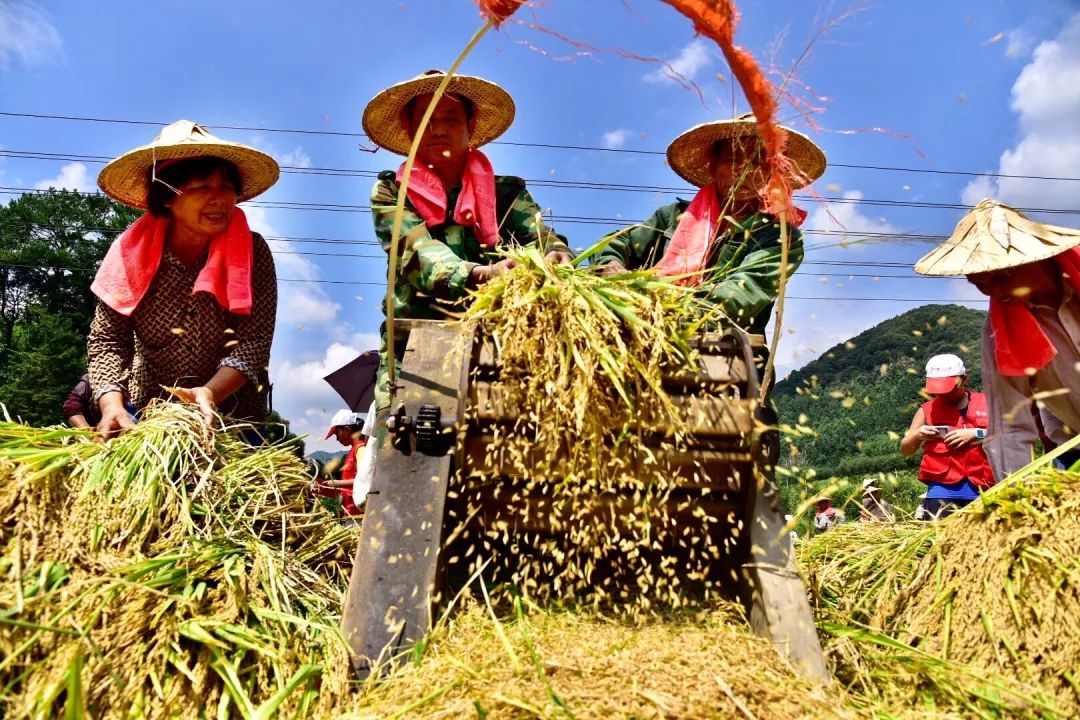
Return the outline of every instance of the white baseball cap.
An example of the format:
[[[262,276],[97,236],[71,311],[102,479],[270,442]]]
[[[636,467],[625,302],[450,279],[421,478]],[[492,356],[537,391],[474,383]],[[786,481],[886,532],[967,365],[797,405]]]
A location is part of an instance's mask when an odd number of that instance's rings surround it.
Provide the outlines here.
[[[926,364],[926,382],[925,389],[928,394],[946,394],[958,386],[960,378],[967,374],[966,367],[960,358],[952,354],[942,354],[932,357]]]
[[[366,419],[366,415],[362,413],[356,413],[346,409],[337,411],[332,419],[332,423],[324,439],[331,437],[339,427],[358,426],[362,425]]]

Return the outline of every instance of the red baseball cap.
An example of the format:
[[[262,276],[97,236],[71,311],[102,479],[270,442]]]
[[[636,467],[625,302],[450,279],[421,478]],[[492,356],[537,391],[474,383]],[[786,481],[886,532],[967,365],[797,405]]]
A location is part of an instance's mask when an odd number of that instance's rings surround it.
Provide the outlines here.
[[[937,395],[949,393],[958,386],[962,379],[967,373],[965,365],[959,357],[951,354],[941,354],[931,358],[926,365],[926,380],[925,389],[927,393]]]

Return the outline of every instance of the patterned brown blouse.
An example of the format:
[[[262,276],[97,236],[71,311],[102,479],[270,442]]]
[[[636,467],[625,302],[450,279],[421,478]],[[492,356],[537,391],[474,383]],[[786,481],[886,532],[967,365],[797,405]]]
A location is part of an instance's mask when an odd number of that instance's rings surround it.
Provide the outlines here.
[[[95,402],[106,392],[123,391],[126,399],[141,409],[151,398],[168,396],[161,386],[195,387],[207,383],[220,367],[229,366],[247,375],[248,383],[219,405],[222,412],[240,419],[262,420],[267,413],[268,365],[275,324],[277,300],[276,274],[270,249],[260,234],[253,233],[252,306],[251,315],[235,315],[224,310],[209,292],[191,293],[205,259],[190,269],[166,248],[154,282],[131,316],[123,316],[99,300],[88,343],[89,374]]]

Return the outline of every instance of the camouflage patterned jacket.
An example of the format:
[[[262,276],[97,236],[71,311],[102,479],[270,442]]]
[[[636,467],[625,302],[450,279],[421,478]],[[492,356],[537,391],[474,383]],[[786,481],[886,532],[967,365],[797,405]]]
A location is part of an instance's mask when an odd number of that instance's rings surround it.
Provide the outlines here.
[[[780,230],[778,220],[773,216],[761,213],[746,218],[738,228],[728,227],[715,244],[709,266],[714,270],[711,278],[707,276],[701,290],[721,306],[724,313],[749,332],[759,334],[764,332],[778,293],[781,265]],[[630,226],[607,236],[612,242],[597,255],[597,265],[619,259],[629,270],[653,267],[662,257],[683,213],[689,205],[688,201],[680,199],[674,203],[660,208],[643,223]],[[803,260],[802,234],[793,226],[789,231],[788,277],[792,274]]]
[[[497,253],[482,247],[470,227],[455,224],[451,217],[460,188],[448,192],[447,222],[435,228],[429,228],[406,199],[399,243],[400,254],[396,287],[395,316],[406,318],[440,318],[446,315],[439,310],[465,297],[467,280],[474,266],[494,263],[500,259]],[[496,176],[496,213],[499,220],[500,247],[534,243],[542,240],[547,251],[557,249],[569,252],[564,240],[549,229],[538,224],[537,217],[541,210],[528,191],[523,179],[511,176]],[[371,196],[371,205],[376,234],[384,249],[389,253],[399,185],[394,171],[380,172]]]

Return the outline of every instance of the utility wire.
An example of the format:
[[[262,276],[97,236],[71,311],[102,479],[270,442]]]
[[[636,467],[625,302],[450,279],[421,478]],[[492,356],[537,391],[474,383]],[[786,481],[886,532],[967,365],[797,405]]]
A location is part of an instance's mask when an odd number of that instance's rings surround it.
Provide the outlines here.
[[[870,301],[937,304],[976,303],[988,303],[986,298],[958,299],[926,298],[866,297],[846,297],[804,296],[788,295],[789,299],[813,301]],[[385,286],[385,281],[369,281],[325,279],[277,278],[281,282],[369,286]],[[17,269],[40,269],[64,272],[81,271],[89,272],[96,269],[92,268],[60,265],[5,263],[0,263],[0,268]]]
[[[1080,177],[1030,175],[904,167],[883,165],[830,162],[829,166],[878,171],[920,173],[980,177],[978,176],[1053,181],[1080,181]],[[9,111],[0,111],[0,116],[21,118],[164,127],[167,122],[21,112]],[[520,147],[645,155],[661,156],[667,154],[663,151],[626,148],[610,148],[595,146],[552,143],[495,141],[490,144]],[[211,128],[242,131],[360,138],[367,139],[366,134],[359,132],[261,127],[218,124],[206,124]]]
[[[659,193],[682,195],[691,195],[696,192],[695,188],[578,181],[559,181],[547,179],[526,179],[526,183],[532,186],[601,191]],[[862,198],[801,193],[792,196],[800,201],[844,205],[861,205],[889,207],[953,210],[965,210],[969,207],[961,203],[938,203],[909,200]],[[9,150],[0,148],[0,157],[23,159],[104,163],[110,160],[104,156],[98,156]],[[378,176],[378,171],[340,168],[316,168],[281,165],[282,172],[295,174],[374,178]],[[1040,208],[1017,208],[1024,212],[1032,212],[1058,214],[1080,214],[1080,210]],[[307,209],[326,204],[288,201],[255,201],[260,202],[276,202],[291,206],[298,206],[278,209]],[[352,205],[332,205],[333,211],[369,211],[368,206]],[[627,222],[622,218],[587,218],[590,223],[611,222],[616,224]],[[586,218],[571,222],[586,222]]]
[[[371,205],[343,203],[322,203],[282,200],[247,200],[246,204],[262,208],[331,212],[371,213]],[[938,203],[892,200],[877,200],[861,198],[833,198],[825,197],[818,199],[837,204],[859,204],[877,206],[932,209],[967,210],[968,206],[955,203]],[[624,226],[632,223],[625,218],[611,217],[564,215],[552,215],[552,219],[559,222],[574,224],[613,225]],[[1023,212],[1057,214],[1080,214],[1080,209],[1040,208],[1016,208]],[[0,186],[0,194],[46,193],[47,189]],[[905,237],[913,239],[938,239],[943,236],[932,235],[892,233],[891,237]],[[864,232],[853,231],[847,234],[858,237],[873,237],[878,236],[874,231]],[[86,196],[100,195],[102,193],[68,190]],[[814,200],[812,196],[796,196],[806,200]]]

